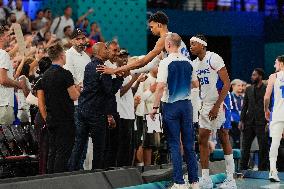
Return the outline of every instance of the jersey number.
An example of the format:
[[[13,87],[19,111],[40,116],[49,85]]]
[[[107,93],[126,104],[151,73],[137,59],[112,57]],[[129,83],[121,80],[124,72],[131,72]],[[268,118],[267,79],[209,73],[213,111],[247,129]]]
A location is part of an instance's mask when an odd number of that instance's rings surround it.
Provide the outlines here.
[[[204,78],[200,78],[200,83],[201,85],[208,84],[209,84],[209,80],[208,77],[202,77]]]
[[[282,98],[284,98],[284,86],[280,86],[280,90],[282,91]]]

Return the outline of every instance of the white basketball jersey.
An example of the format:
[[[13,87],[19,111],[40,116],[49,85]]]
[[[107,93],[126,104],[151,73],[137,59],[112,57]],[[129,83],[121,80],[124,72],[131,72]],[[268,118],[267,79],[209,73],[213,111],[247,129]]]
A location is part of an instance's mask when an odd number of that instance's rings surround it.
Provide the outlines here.
[[[284,71],[279,71],[281,72],[276,73],[276,79],[274,85],[274,101],[272,117],[272,121],[284,121]]]
[[[221,90],[223,87],[223,83],[219,77],[218,72],[221,68],[225,67],[225,65],[223,59],[217,54],[213,52],[207,51],[205,57],[200,61],[197,57],[193,62],[193,67],[196,68],[197,75],[200,81],[201,96],[202,102],[207,103],[214,103],[218,100],[219,94]]]

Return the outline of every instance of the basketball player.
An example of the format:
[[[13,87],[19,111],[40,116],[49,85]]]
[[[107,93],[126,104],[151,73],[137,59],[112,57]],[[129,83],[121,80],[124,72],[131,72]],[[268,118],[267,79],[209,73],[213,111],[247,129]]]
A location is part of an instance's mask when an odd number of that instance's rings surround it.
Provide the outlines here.
[[[264,98],[264,106],[265,116],[268,122],[270,119],[270,114],[269,107],[272,91],[274,95],[274,99],[273,112],[271,117],[270,128],[270,135],[272,138],[272,142],[269,155],[270,161],[270,169],[269,178],[271,182],[280,182],[280,181],[276,167],[276,163],[278,154],[278,150],[282,136],[284,126],[284,74],[284,55],[276,57],[275,65],[276,73],[270,75]]]
[[[218,54],[206,50],[207,44],[207,39],[202,35],[197,35],[191,38],[190,43],[190,52],[198,57],[193,61],[193,65],[196,67],[197,75],[200,81],[201,98],[202,102],[202,107],[200,111],[199,124],[200,125],[199,132],[200,161],[202,169],[202,177],[200,180],[200,188],[213,188],[213,184],[209,174],[209,165],[208,142],[211,131],[217,130],[224,151],[225,157],[227,177],[223,184],[219,188],[224,188],[233,189],[237,188],[233,175],[235,168],[231,145],[229,139],[228,129],[220,126],[225,125],[225,116],[224,101],[230,88],[230,81],[223,59]]]
[[[100,68],[97,68],[97,71],[103,72],[105,74],[115,74],[134,69],[143,67],[144,66],[151,62],[151,65],[149,66],[145,69],[139,71],[140,73],[149,71],[156,66],[158,66],[160,58],[167,57],[167,53],[165,51],[165,37],[166,39],[168,33],[172,33],[168,31],[168,22],[169,22],[168,18],[166,14],[160,11],[159,11],[150,16],[150,17],[148,21],[149,27],[150,28],[153,35],[159,36],[160,37],[156,43],[156,44],[153,50],[152,50],[145,56],[141,59],[137,60],[137,61],[115,69],[109,68],[105,66],[101,66]],[[190,59],[190,55],[184,42],[181,42],[181,44],[178,50],[179,52]],[[153,59],[157,61],[152,61]],[[160,55],[159,59],[158,55]]]

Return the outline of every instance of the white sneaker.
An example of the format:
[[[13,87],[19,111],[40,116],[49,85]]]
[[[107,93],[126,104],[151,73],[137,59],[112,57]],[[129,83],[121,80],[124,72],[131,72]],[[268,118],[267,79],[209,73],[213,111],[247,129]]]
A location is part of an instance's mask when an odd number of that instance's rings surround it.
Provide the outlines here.
[[[212,189],[213,187],[213,183],[210,177],[204,178],[205,177],[201,177],[199,181],[200,188],[205,189]]]
[[[230,179],[225,179],[223,183],[221,184],[220,188],[223,189],[237,189],[237,187],[235,179],[232,179],[228,180]]]
[[[186,184],[178,184],[174,183],[174,185],[169,189],[187,189],[188,188]]]
[[[278,172],[276,171],[270,171],[269,176],[269,180],[272,182],[280,182],[280,180],[278,176]]]

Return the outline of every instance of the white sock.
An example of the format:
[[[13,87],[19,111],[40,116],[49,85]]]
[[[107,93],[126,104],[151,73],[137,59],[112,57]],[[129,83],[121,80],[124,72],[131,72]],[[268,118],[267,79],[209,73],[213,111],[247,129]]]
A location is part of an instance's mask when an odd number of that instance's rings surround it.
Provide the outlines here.
[[[227,174],[227,178],[230,180],[233,179],[233,175],[235,171],[235,166],[233,156],[233,154],[229,154],[231,155],[224,155],[226,167]]]
[[[270,171],[276,171],[277,172],[276,164],[277,160],[277,158],[270,158]]]
[[[209,176],[209,169],[202,169],[202,177],[204,178],[208,178]]]

